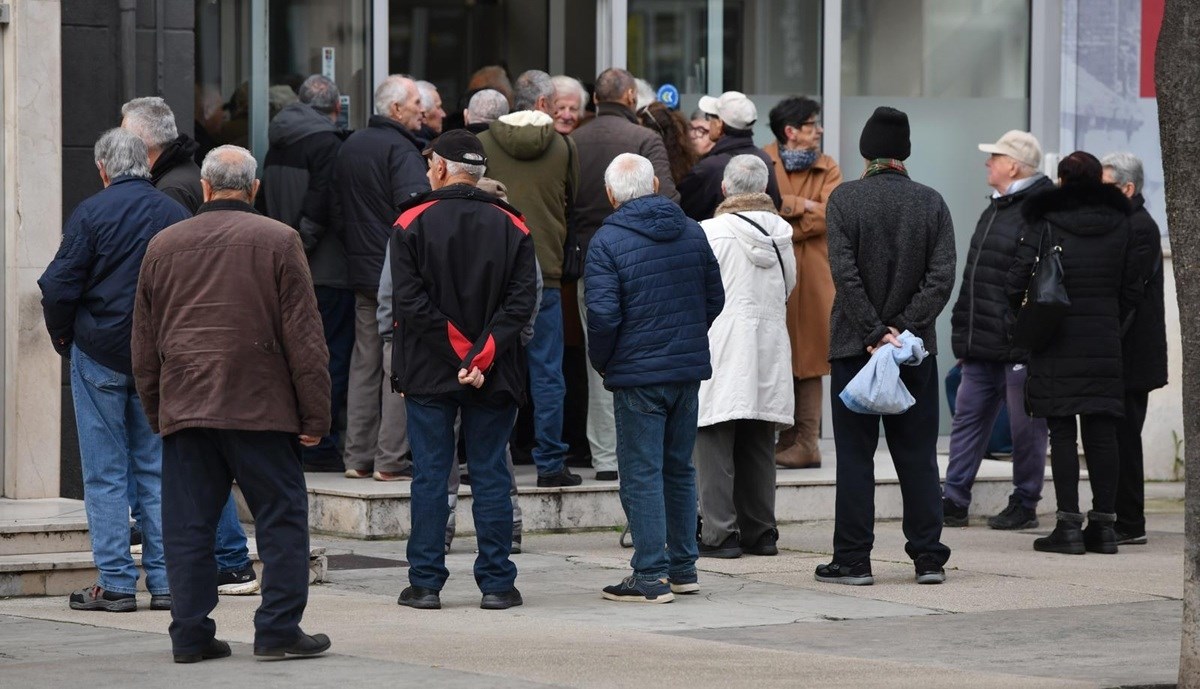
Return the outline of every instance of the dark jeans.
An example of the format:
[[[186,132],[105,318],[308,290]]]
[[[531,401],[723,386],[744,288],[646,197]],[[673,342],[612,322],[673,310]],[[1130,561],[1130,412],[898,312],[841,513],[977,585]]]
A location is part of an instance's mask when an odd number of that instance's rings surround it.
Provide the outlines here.
[[[1127,392],[1125,399],[1125,417],[1117,422],[1117,438],[1119,458],[1119,469],[1116,496],[1117,529],[1125,534],[1138,535],[1145,533],[1143,448],[1141,435],[1147,412],[1148,392]]]
[[[918,366],[901,366],[901,379],[915,399],[915,405],[903,414],[885,416],[860,414],[850,411],[840,399],[839,394],[870,358],[863,355],[831,361],[832,414],[837,462],[834,549],[833,561],[849,565],[870,556],[874,539],[874,455],[878,445],[881,418],[890,453],[898,475],[903,499],[903,531],[907,540],[905,551],[913,559],[923,554],[933,555],[942,565],[949,559],[950,549],[940,542],[943,520],[939,471],[936,460],[939,414],[937,364],[932,355]]]
[[[172,600],[170,632],[174,653],[199,653],[214,636],[217,627],[209,615],[217,603],[217,569],[213,546],[219,519],[235,478],[255,519],[258,550],[263,563],[262,600],[255,616],[255,645],[261,647],[288,646],[295,642],[308,597],[309,555],[308,504],[298,438],[290,433],[189,428],[164,437],[162,478],[164,541]]]
[[[1097,415],[1079,415],[1079,424],[1093,496],[1093,510],[1102,513],[1113,513],[1115,509],[1118,470],[1117,417]],[[1059,512],[1081,513],[1078,488],[1080,471],[1075,416],[1047,418],[1050,436],[1052,473]]]
[[[355,296],[353,290],[319,286],[314,287],[323,326],[325,339],[329,352],[329,371],[331,379],[331,418],[333,422],[329,435],[325,436],[316,447],[301,449],[304,462],[309,465],[342,468],[341,435],[345,428],[347,400],[349,382],[350,360],[354,345]]]
[[[408,416],[408,432],[413,454],[413,478],[411,492],[411,532],[407,546],[409,580],[412,585],[440,591],[449,575],[445,564],[444,541],[448,515],[447,485],[452,467],[457,468],[455,453],[455,420],[461,410],[461,431],[465,445],[472,492],[472,510],[477,536],[478,553],[474,568],[476,582],[483,593],[503,593],[513,588],[518,569],[510,559],[513,531],[513,510],[509,495],[511,480],[506,460],[506,447],[516,414],[516,405],[508,402],[494,404],[482,402],[474,392],[465,391],[433,397],[410,396],[406,397]]]

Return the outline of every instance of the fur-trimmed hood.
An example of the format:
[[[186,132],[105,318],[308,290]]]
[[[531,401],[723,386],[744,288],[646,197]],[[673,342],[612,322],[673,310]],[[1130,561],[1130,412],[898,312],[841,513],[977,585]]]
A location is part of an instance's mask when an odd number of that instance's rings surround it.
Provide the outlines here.
[[[776,207],[770,196],[765,193],[749,193],[729,196],[715,209],[714,217],[727,213],[761,211],[778,214]]]
[[[1022,213],[1028,222],[1033,223],[1044,219],[1078,234],[1094,234],[1108,231],[1132,213],[1132,207],[1128,199],[1114,186],[1106,184],[1081,184],[1077,183],[1058,187],[1033,195],[1023,204]]]

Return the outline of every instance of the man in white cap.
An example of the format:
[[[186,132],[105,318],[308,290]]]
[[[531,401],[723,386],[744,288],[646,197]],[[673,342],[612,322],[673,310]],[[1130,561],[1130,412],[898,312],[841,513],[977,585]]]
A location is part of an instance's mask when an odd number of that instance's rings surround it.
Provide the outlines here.
[[[989,204],[979,220],[969,248],[960,293],[952,314],[952,344],[955,357],[961,361],[962,381],[958,390],[950,439],[949,462],[943,496],[944,526],[967,527],[972,486],[1002,406],[1007,401],[1013,448],[1013,493],[1005,510],[987,520],[990,528],[1010,530],[1037,527],[1036,509],[1043,485],[1047,448],[1046,420],[1029,417],[1024,411],[1025,361],[1027,353],[1010,347],[1008,335],[1009,308],[1004,281],[1027,223],[1021,212],[1027,198],[1054,187],[1053,182],[1038,171],[1043,156],[1037,139],[1027,131],[1011,130],[993,144],[979,144],[978,149],[990,155],[985,163],[988,183],[994,189]]]
[[[754,145],[752,128],[757,118],[756,106],[744,93],[729,90],[718,97],[705,96],[700,99],[699,108],[709,120],[709,139],[715,143],[712,148],[679,183],[678,188],[681,198],[680,205],[687,215],[697,221],[706,220],[713,217],[716,208],[724,199],[721,187],[725,167],[735,155],[752,154],[761,158],[768,167],[768,182],[766,191],[778,210],[781,200],[772,162],[765,152]]]

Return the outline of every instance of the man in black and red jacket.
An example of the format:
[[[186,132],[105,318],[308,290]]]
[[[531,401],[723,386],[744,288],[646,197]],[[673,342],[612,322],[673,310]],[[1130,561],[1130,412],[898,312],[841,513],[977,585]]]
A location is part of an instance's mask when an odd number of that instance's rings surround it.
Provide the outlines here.
[[[430,158],[428,175],[433,191],[417,197],[403,207],[390,241],[390,266],[393,282],[394,337],[393,348],[393,388],[405,395],[414,465],[411,508],[411,532],[407,549],[410,585],[399,595],[399,604],[417,608],[440,608],[439,593],[448,575],[444,562],[444,531],[448,514],[446,484],[455,459],[454,422],[460,412],[472,488],[478,549],[474,575],[483,594],[482,609],[504,609],[523,603],[514,583],[517,571],[511,560],[512,515],[505,447],[525,391],[526,364],[520,334],[536,307],[536,268],[533,243],[521,215],[512,207],[475,187],[487,168],[484,150],[477,137],[464,129],[443,133],[426,151]]]

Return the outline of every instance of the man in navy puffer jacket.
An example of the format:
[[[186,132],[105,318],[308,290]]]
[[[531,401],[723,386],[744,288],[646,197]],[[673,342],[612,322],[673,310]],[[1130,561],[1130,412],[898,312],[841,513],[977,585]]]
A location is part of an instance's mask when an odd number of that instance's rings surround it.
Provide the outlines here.
[[[657,194],[658,182],[649,159],[633,154],[620,154],[605,171],[606,190],[615,211],[592,238],[585,266],[585,293],[590,360],[614,395],[620,496],[634,541],[633,575],[603,590],[605,599],[649,603],[671,602],[675,593],[697,593],[696,490],[691,456],[696,436],[699,382],[712,376],[707,330],[724,307],[724,295],[718,263],[702,229],[671,201]]]

